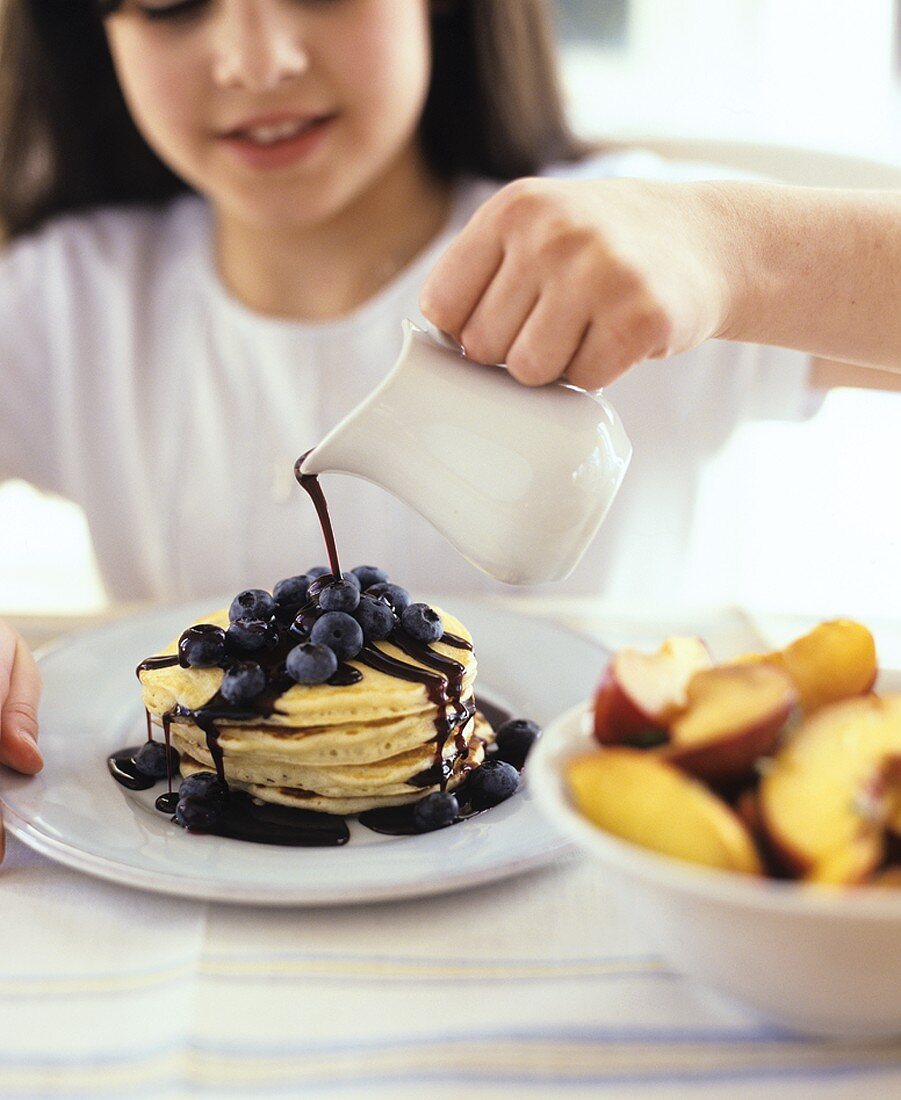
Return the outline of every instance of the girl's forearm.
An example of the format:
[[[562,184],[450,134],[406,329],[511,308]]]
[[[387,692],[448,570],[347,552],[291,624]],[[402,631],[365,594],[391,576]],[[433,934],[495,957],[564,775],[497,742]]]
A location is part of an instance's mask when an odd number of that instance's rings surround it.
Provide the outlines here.
[[[901,369],[901,192],[843,191],[762,184],[713,182],[702,185],[705,202],[710,211],[729,290],[727,316],[718,336],[726,339],[791,347],[826,358]]]

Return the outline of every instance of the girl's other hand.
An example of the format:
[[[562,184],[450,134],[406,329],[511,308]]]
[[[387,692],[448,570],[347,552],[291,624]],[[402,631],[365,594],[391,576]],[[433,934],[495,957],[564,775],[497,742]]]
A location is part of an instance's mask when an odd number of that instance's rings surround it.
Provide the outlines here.
[[[704,185],[662,184],[633,180],[581,181],[523,178],[505,186],[480,208],[439,260],[423,287],[420,302],[424,315],[438,327],[452,334],[474,360],[505,364],[518,381],[533,386],[563,377],[589,391],[608,384],[637,362],[682,352],[717,334],[726,325],[730,287],[726,253],[717,234],[717,201]]]
[[[38,668],[23,639],[6,623],[0,620],[0,762],[20,772],[34,774],[43,768],[43,759],[37,745],[37,711],[41,688],[41,680]],[[0,818],[0,861],[4,852],[2,822]]]

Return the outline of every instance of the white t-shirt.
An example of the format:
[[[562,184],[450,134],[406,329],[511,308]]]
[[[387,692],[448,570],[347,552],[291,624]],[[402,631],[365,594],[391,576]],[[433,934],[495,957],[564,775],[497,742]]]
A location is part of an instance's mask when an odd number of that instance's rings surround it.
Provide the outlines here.
[[[57,218],[34,234],[16,241],[0,259],[0,477],[18,477],[77,502],[85,510],[109,596],[118,600],[194,598],[271,585],[325,560],[313,505],[293,480],[293,462],[369,392],[391,367],[400,349],[402,317],[421,321],[418,291],[439,254],[499,183],[470,179],[459,184],[447,227],[413,262],[374,297],[342,319],[303,324],[255,314],[230,296],[214,270],[210,210],[202,199],[186,195],[161,208],[114,208]],[[553,592],[673,598],[680,584],[700,469],[741,420],[756,417],[794,417],[802,412],[807,367],[805,357],[776,349],[712,342],[683,356],[639,366],[606,390],[634,444],[633,462],[608,518],[574,574]],[[381,565],[400,583],[421,593],[511,591],[465,562],[424,520],[383,491],[354,477],[323,477],[344,568],[363,563]],[[552,170],[548,174],[587,177],[706,178],[725,173],[670,165],[645,153],[617,153]]]

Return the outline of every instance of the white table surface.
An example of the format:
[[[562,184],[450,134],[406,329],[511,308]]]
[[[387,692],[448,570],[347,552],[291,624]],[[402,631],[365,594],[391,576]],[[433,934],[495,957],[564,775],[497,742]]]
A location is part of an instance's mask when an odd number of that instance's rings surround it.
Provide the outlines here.
[[[516,879],[435,899],[318,910],[283,910],[219,905],[153,895],[92,879],[47,860],[10,836],[0,878],[0,1086],[1,1097],[264,1097],[273,1096],[374,1097],[601,1097],[892,1097],[901,1095],[901,1046],[813,1042],[784,1035],[734,1006],[722,1004],[671,971],[632,928],[620,921],[595,867],[576,855]],[[719,658],[791,636],[809,624],[803,617],[750,615],[735,609],[685,609],[654,613],[561,601],[532,601],[531,609],[593,633],[609,644],[655,644],[671,633],[702,633]],[[875,629],[884,663],[901,664],[901,632],[886,624]],[[33,644],[73,623],[18,619],[16,624]]]

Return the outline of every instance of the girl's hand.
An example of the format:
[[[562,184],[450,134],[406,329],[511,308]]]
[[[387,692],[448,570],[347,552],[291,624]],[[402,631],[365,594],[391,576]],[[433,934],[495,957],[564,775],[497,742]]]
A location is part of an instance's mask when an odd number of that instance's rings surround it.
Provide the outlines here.
[[[27,774],[37,773],[43,766],[43,760],[37,745],[37,710],[41,688],[41,679],[36,663],[22,638],[7,624],[0,619],[0,763]],[[0,818],[0,861],[4,851],[2,822]]]
[[[718,333],[726,324],[731,290],[725,249],[719,245],[716,193],[704,185],[664,184],[633,180],[583,181],[525,178],[506,185],[480,208],[440,259],[423,286],[420,302],[424,315],[439,328],[451,333],[474,360],[504,364],[519,381],[532,386],[548,383],[563,375],[573,384],[589,390],[603,387],[639,361],[684,352]]]

